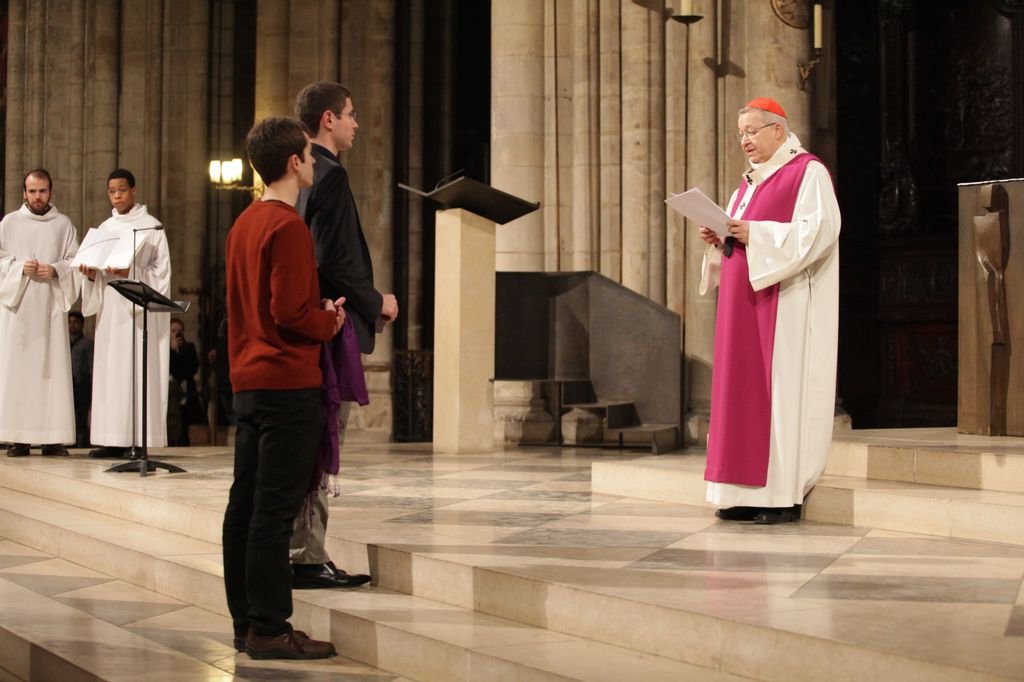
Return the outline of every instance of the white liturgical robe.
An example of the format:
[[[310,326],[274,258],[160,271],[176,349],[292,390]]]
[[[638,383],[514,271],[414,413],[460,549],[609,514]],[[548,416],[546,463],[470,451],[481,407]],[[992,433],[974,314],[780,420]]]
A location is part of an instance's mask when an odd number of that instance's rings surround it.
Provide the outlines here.
[[[170,316],[166,313],[148,313],[148,358],[142,363],[143,311],[106,284],[122,277],[98,270],[94,281],[84,280],[82,310],[85,315],[97,315],[94,349],[92,412],[90,427],[91,442],[96,445],[122,447],[142,443],[142,371],[148,372],[147,403],[147,447],[166,446],[166,417],[168,390]],[[171,264],[167,241],[163,229],[137,232],[140,243],[128,279],[140,280],[165,296],[170,296]],[[137,204],[124,215],[115,212],[97,228],[115,236],[161,225],[142,204]],[[133,444],[133,409],[135,439]],[[133,388],[133,362],[135,367]]]
[[[33,444],[70,444],[76,441],[67,312],[78,297],[79,280],[70,263],[78,248],[77,231],[69,219],[52,206],[45,215],[37,215],[24,206],[0,220],[0,373],[0,442]],[[55,277],[47,281],[35,281],[23,273],[24,262],[32,259],[54,266]]]

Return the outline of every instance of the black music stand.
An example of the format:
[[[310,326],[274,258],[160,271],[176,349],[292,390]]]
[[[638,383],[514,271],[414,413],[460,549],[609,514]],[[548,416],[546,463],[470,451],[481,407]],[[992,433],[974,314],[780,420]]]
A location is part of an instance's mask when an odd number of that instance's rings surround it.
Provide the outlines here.
[[[154,471],[158,468],[166,469],[169,473],[186,473],[183,468],[148,458],[147,442],[148,438],[147,420],[148,400],[148,312],[163,313],[186,312],[190,303],[173,301],[141,281],[129,279],[111,280],[108,285],[135,305],[143,308],[142,355],[142,420],[141,425],[142,437],[141,454],[130,461],[118,464],[108,468],[106,472],[121,472],[138,471],[141,476],[146,476],[148,471]],[[132,450],[135,451],[135,434],[133,429]]]

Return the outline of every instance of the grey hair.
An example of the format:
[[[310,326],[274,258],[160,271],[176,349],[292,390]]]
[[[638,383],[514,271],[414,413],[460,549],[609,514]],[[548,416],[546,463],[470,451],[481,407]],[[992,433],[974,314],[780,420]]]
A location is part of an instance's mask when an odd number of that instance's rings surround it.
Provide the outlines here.
[[[777,124],[781,125],[787,139],[790,133],[787,119],[772,112],[754,107],[744,107],[739,110],[738,115],[754,112],[761,114],[762,120],[765,124]]]

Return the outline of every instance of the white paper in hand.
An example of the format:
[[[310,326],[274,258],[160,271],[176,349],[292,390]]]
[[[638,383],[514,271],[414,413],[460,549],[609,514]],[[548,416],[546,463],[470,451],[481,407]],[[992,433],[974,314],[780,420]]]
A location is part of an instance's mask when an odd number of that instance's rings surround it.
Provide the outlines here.
[[[76,254],[71,263],[73,267],[78,268],[81,264],[94,269],[102,269],[109,255],[119,241],[119,236],[112,236],[95,228],[90,228],[83,239]]]
[[[72,266],[76,268],[81,265],[94,269],[101,270],[109,268],[121,270],[128,268],[138,250],[148,237],[148,233],[135,234],[134,241],[132,232],[113,233],[102,231],[96,228],[89,228],[72,262]]]
[[[666,203],[673,209],[699,226],[705,226],[713,230],[720,238],[731,236],[725,224],[730,218],[726,212],[697,188],[693,188],[682,193],[677,194],[667,199]]]

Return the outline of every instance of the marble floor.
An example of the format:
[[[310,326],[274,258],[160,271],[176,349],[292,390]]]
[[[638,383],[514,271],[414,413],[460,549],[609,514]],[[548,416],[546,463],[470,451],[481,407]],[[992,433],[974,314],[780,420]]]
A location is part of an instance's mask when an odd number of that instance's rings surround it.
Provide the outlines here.
[[[328,546],[338,563],[351,570],[375,570],[375,583],[349,599],[370,599],[374,593],[407,592],[516,621],[758,679],[820,679],[814,671],[829,672],[834,679],[910,679],[903,670],[916,670],[914,679],[1024,679],[1024,547],[809,522],[770,527],[718,521],[709,508],[639,500],[591,492],[591,463],[647,455],[643,452],[533,448],[470,455],[437,455],[418,445],[354,444],[344,453],[340,496],[332,500]],[[148,642],[242,679],[337,680],[392,680],[398,677],[342,658],[327,664],[258,664],[230,651],[230,622],[224,617],[8,540],[0,540],[0,592],[8,619],[24,600],[27,620],[38,596],[57,606],[38,615],[43,622],[66,620],[69,633],[78,615],[128,631],[145,647]],[[50,476],[89,483],[91,492],[69,493],[70,502],[102,513],[102,498],[114,500],[119,490],[174,504],[172,530],[192,536],[178,553],[215,565],[218,525],[231,477],[231,456],[225,447],[157,450],[154,455],[185,467],[187,474],[140,476],[104,473],[105,464],[78,454],[67,460],[34,457],[0,462],[0,480]],[[838,645],[843,653],[865,651],[866,667],[856,674],[839,672],[852,661],[833,659]],[[665,618],[663,626],[641,622],[654,613]],[[715,622],[715,645],[701,624]],[[586,679],[630,679],[603,673]],[[402,556],[404,572],[390,569]]]
[[[402,682],[406,679],[342,657],[310,662],[256,661],[234,651],[230,619],[0,537],[0,667],[0,681],[24,679],[14,671],[27,667],[17,658],[31,657],[32,679],[65,682],[84,680],[250,681],[297,680],[308,682]]]

